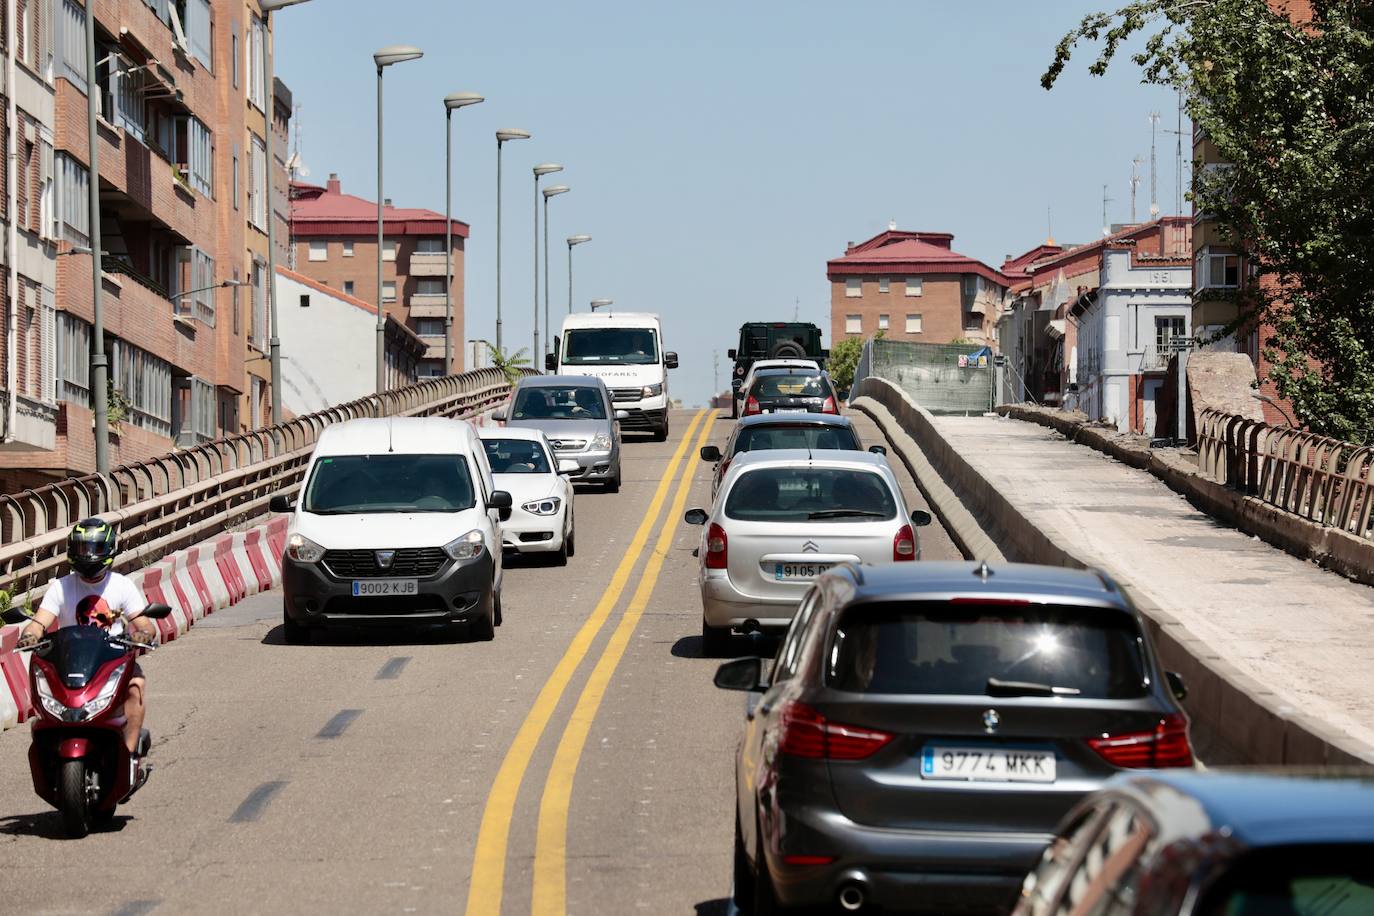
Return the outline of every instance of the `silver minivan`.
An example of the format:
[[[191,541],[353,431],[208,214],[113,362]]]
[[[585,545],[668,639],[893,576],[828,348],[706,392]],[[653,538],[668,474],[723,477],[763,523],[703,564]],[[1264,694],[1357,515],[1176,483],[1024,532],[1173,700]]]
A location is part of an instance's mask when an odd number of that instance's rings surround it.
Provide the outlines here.
[[[544,432],[560,461],[568,458],[577,462],[580,470],[567,476],[575,482],[603,484],[608,492],[618,492],[621,481],[620,450],[621,446],[620,421],[627,416],[626,411],[615,409],[609,390],[601,379],[593,376],[554,376],[525,376],[518,381],[507,405],[493,412],[493,419],[510,427],[536,428]]]

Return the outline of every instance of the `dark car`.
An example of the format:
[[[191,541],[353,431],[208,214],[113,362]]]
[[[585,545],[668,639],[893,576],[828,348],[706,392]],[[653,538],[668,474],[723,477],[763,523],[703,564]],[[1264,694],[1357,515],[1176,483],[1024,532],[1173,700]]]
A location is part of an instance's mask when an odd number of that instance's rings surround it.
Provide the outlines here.
[[[729,350],[726,356],[735,362],[732,374],[732,395],[737,395],[754,361],[764,359],[793,358],[810,358],[823,367],[829,352],[822,347],[822,331],[814,323],[792,322],[748,322],[741,326],[737,347]]]
[[[1169,772],[1117,777],[1076,806],[1044,853],[1038,868],[1026,877],[1016,916],[1080,913],[1110,916],[1297,916],[1301,914],[1344,916],[1374,913],[1374,778],[1369,772]]]
[[[824,371],[789,369],[766,369],[758,372],[744,396],[743,416],[773,413],[815,413],[838,414],[839,399],[828,375]]]
[[[701,447],[700,456],[703,461],[715,463],[712,486],[713,498],[731,462],[740,453],[755,450],[794,449],[859,451],[864,449],[849,417],[830,414],[762,414],[743,418],[735,425],[723,449],[710,445]],[[874,445],[868,451],[886,455],[886,447]]]
[[[1076,802],[1123,768],[1193,766],[1187,720],[1166,683],[1183,692],[1177,676],[1164,676],[1142,620],[1116,585],[1102,573],[1017,564],[926,563],[875,567],[842,565],[819,577],[802,601],[766,680],[757,657],[728,662],[717,672],[717,686],[763,693],[749,709],[737,757],[735,888],[741,907],[765,912],[777,905],[832,905],[941,912],[1008,909],[1059,821]]]

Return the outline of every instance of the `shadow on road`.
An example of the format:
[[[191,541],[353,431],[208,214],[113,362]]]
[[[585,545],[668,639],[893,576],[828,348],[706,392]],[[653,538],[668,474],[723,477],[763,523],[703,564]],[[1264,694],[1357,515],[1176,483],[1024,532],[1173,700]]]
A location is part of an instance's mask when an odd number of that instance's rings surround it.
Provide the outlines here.
[[[357,627],[335,626],[313,630],[310,643],[316,645],[349,646],[361,646],[365,647],[463,644],[472,642],[462,626],[448,627],[435,626],[425,627],[400,625],[395,628],[385,627]],[[267,631],[261,641],[262,645],[285,646],[284,629],[280,624]]]
[[[779,637],[760,634],[751,634],[747,636],[735,635],[731,637],[729,648],[725,652],[708,656],[703,653],[700,635],[680,637],[672,646],[671,653],[674,657],[683,658],[716,659],[730,659],[754,655],[764,658],[771,658],[776,654]]]
[[[695,904],[694,909],[697,916],[726,916],[735,912],[728,898],[720,898]]]
[[[0,835],[19,836],[31,836],[46,839],[59,840],[67,838],[60,816],[55,810],[37,813],[0,817]],[[93,827],[90,833],[95,834],[120,832],[134,818],[118,814],[109,825]]]

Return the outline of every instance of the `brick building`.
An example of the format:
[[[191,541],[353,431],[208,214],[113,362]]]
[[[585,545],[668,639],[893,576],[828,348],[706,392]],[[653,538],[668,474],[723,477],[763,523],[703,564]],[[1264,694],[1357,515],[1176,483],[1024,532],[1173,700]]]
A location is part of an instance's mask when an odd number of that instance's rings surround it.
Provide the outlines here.
[[[269,107],[281,151],[290,114],[289,92],[263,75],[263,60],[272,45],[256,3],[242,0],[96,0],[99,182],[103,258],[102,303],[113,407],[110,435],[111,464],[138,460],[261,423],[268,403],[266,279],[267,180],[264,133]],[[0,485],[7,489],[94,469],[93,414],[90,369],[93,299],[90,257],[73,251],[89,244],[89,170],[84,35],[85,9],[77,0],[17,0],[18,14],[5,30],[6,65],[16,74],[6,103],[4,141],[15,168],[3,176],[6,226],[3,250],[5,288],[16,292],[6,303],[0,357],[6,391],[18,392],[5,416],[0,454]],[[277,156],[275,184],[286,185],[281,159]],[[286,239],[286,225],[278,212],[277,236]]]
[[[959,340],[992,344],[1008,281],[1005,275],[981,262],[952,250],[953,235],[947,233],[899,231],[892,228],[862,243],[848,245],[844,256],[827,262],[827,276],[831,283],[831,344],[849,337],[869,337],[880,331],[889,338],[941,344]]]
[[[331,174],[325,186],[297,182],[292,185],[291,220],[295,271],[332,288],[375,305],[377,274],[376,202],[342,192],[339,176]],[[386,312],[416,333],[427,345],[419,370],[421,377],[444,374],[445,266],[445,216],[426,209],[393,207],[388,199],[384,203],[383,296]],[[453,320],[452,335],[453,373],[464,371],[463,256],[469,225],[455,219],[452,224],[452,298]]]

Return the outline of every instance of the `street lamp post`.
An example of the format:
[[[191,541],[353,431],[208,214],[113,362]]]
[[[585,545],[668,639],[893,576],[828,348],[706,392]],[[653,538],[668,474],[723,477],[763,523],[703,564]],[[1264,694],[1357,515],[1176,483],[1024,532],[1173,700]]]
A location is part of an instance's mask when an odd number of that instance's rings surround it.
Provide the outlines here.
[[[495,347],[499,354],[502,350],[502,321],[501,272],[502,233],[501,228],[502,204],[502,151],[504,143],[512,140],[529,139],[532,135],[526,130],[514,128],[506,128],[496,130],[496,138],[498,146],[497,165],[496,211],[496,304]]]
[[[376,291],[377,320],[376,333],[376,390],[379,395],[386,390],[385,367],[385,327],[386,313],[383,297],[383,248],[384,242],[383,189],[383,69],[388,66],[421,58],[424,53],[414,46],[386,46],[375,52],[373,57],[377,73],[377,122],[376,129],[377,151],[377,268]]]
[[[549,249],[548,245],[549,221],[548,204],[552,197],[568,192],[570,188],[564,185],[556,185],[543,190],[544,204],[544,321],[545,341],[544,348],[546,357],[550,347],[551,333],[549,326]],[[536,329],[538,326],[538,316],[536,311]],[[531,363],[535,359],[532,353]]]
[[[608,298],[601,298],[597,299],[591,300],[590,305],[591,311],[595,312],[598,308],[607,307],[613,304],[613,300]]]
[[[104,342],[102,291],[102,266],[97,119],[98,93],[94,90],[98,84],[95,51],[95,26],[93,3],[85,5],[85,25],[89,180],[88,184],[89,234],[92,264],[93,308],[92,350],[90,362],[90,389],[94,420],[94,446],[97,474],[109,473],[108,436],[108,365]],[[11,297],[17,295],[17,290],[10,290]]]
[[[574,246],[593,240],[591,235],[580,234],[568,237],[566,241],[568,246],[568,313],[572,315],[573,307],[573,285],[572,250]]]
[[[562,171],[564,166],[554,163],[544,163],[533,167],[535,193],[534,228],[534,286],[533,309],[533,344],[530,356],[530,364],[534,364],[540,353],[539,288],[539,183],[542,176]],[[547,225],[545,225],[545,236],[547,239]],[[545,217],[547,220],[547,206],[545,207]],[[546,202],[548,192],[544,194]]]
[[[285,7],[302,3],[307,0],[259,0],[263,15],[263,38],[262,71],[264,94],[264,138],[266,169],[266,194],[268,253],[268,275],[266,292],[269,311],[270,336],[269,341],[271,404],[271,422],[273,426],[281,424],[281,372],[277,298],[275,292],[275,240],[273,130],[274,91],[271,78],[272,68],[268,51],[271,13]]]
[[[445,317],[444,375],[452,374],[452,327],[453,317],[451,292],[452,274],[452,227],[451,204],[452,164],[452,114],[454,110],[483,102],[484,98],[478,94],[467,92],[449,94],[444,100],[446,115],[446,206],[445,214],[446,232]]]

